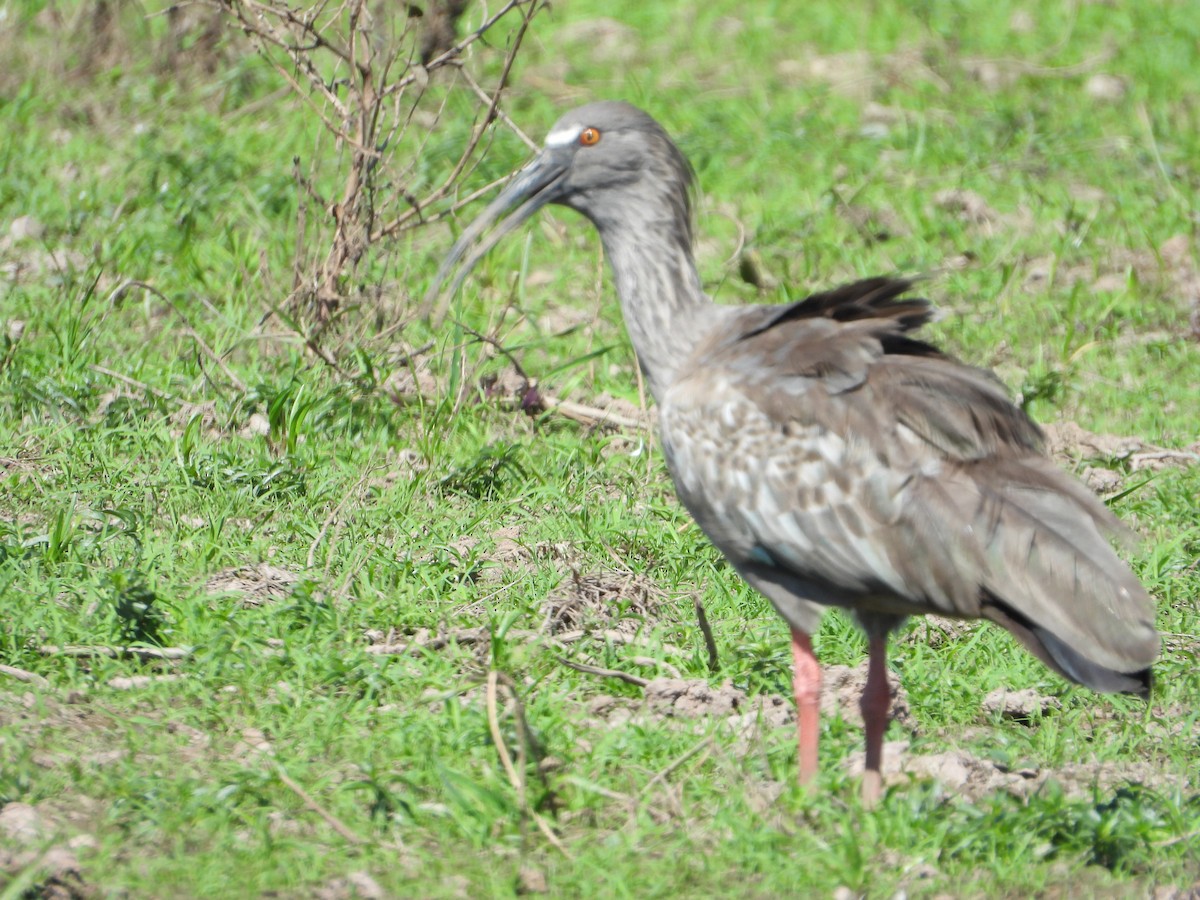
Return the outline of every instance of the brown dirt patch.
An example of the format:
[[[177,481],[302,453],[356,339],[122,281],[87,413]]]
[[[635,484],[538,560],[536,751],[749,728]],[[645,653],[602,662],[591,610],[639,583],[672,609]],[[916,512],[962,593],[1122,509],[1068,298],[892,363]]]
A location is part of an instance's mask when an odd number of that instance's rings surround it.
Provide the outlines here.
[[[317,889],[314,895],[318,900],[385,900],[389,895],[367,871],[356,871],[335,879]]]
[[[916,46],[899,49],[892,54],[874,54],[859,50],[827,55],[810,48],[801,48],[798,56],[778,62],[775,73],[786,84],[800,85],[816,83],[825,85],[835,93],[866,103],[896,83],[928,82],[941,90],[949,90],[949,85],[924,61],[922,48]]]
[[[706,681],[669,678],[659,678],[651,681],[644,687],[644,700],[649,707],[663,715],[690,718],[705,716],[727,716],[737,711],[747,703],[747,695],[727,681],[718,687],[712,687]]]
[[[685,718],[724,717],[738,734],[747,735],[753,731],[795,727],[794,701],[782,695],[767,694],[751,697],[728,681],[716,687],[701,679],[655,678],[645,685],[643,702],[605,695],[593,698],[587,706],[590,714],[611,724],[615,721],[634,720],[642,721],[666,718]],[[821,714],[826,717],[839,715],[845,720],[861,728],[862,723],[859,702],[866,679],[866,662],[858,666],[829,665],[824,667],[821,697]],[[911,732],[916,728],[906,694],[895,673],[888,672],[892,695],[892,720]]]
[[[1044,425],[1049,453],[1060,460],[1073,463],[1081,459],[1092,459],[1123,462],[1133,471],[1147,469],[1157,471],[1171,466],[1184,467],[1200,464],[1200,440],[1181,451],[1152,445],[1136,437],[1092,433],[1071,422]]]
[[[443,547],[443,551],[452,554],[458,561],[472,564],[470,576],[486,582],[500,581],[505,574],[524,567],[531,567],[542,561],[562,562],[569,565],[578,559],[579,554],[572,543],[564,541],[545,541],[529,542],[524,538],[522,526],[514,524],[498,528],[488,535],[463,534]],[[439,556],[437,552],[424,556],[423,562],[435,562]],[[472,606],[460,611],[468,614],[481,612]]]
[[[934,649],[971,633],[979,626],[978,622],[968,620],[952,619],[934,615],[927,615],[919,618],[910,631],[904,634],[901,640],[905,643],[923,643]]]
[[[66,802],[57,804],[63,809],[51,809],[48,804],[31,805],[19,802],[7,803],[0,811],[0,882],[33,873],[33,880],[20,896],[67,900],[95,896],[95,888],[84,881],[76,853],[93,848],[97,844],[92,834],[80,833],[64,841],[61,835],[72,830],[76,819],[93,820],[99,805],[90,798],[79,797],[83,809],[64,816],[70,809]],[[56,842],[46,847],[49,840]]]
[[[573,631],[612,630],[628,635],[638,634],[647,624],[653,624],[668,601],[668,595],[651,579],[640,573],[603,572],[583,574],[573,571],[556,589],[548,595],[543,604],[544,613],[543,630],[554,635]]]
[[[856,204],[841,204],[838,208],[839,213],[844,220],[853,227],[867,243],[882,243],[897,237],[903,237],[909,234],[909,228],[895,211],[887,207],[875,207]]]
[[[979,193],[965,189],[957,188],[938,191],[933,198],[934,206],[972,225],[988,225],[997,221],[999,216]]]
[[[1025,724],[1031,724],[1041,717],[1061,708],[1062,704],[1056,697],[1044,695],[1032,688],[1014,691],[1001,688],[987,694],[982,703],[983,712],[992,715],[996,715]]]
[[[927,754],[909,752],[910,744],[906,741],[888,741],[884,749],[883,779],[886,785],[904,785],[916,781],[934,781],[943,787],[947,794],[974,801],[998,791],[1007,791],[1021,798],[1028,798],[1054,781],[1067,796],[1089,798],[1096,788],[1106,792],[1128,784],[1138,784],[1156,789],[1185,787],[1178,778],[1163,772],[1149,763],[1098,761],[1068,764],[1056,769],[1025,768],[1013,770],[959,748]],[[864,752],[852,753],[847,762],[849,773],[853,776],[861,775],[864,768]]]
[[[1084,262],[1064,263],[1053,256],[1041,257],[1027,262],[1025,282],[1027,288],[1046,284],[1051,280],[1060,287],[1070,288],[1081,282],[1086,283],[1091,291],[1110,292],[1126,289],[1131,274],[1140,284],[1155,286],[1177,302],[1181,310],[1200,311],[1200,269],[1197,265],[1192,240],[1188,235],[1178,234],[1166,240],[1156,249],[1133,250],[1125,248],[1108,248]]]
[[[840,715],[845,721],[859,727],[863,725],[859,704],[867,677],[867,662],[855,666],[831,665],[823,666],[823,677],[821,695],[821,712],[823,716]],[[888,679],[891,696],[891,719],[909,731],[915,730],[915,721],[912,715],[906,692],[897,674],[889,669]]]
[[[257,606],[289,597],[294,587],[300,580],[300,575],[264,562],[226,569],[212,575],[204,584],[204,590],[211,594],[241,594],[240,605],[247,607]]]

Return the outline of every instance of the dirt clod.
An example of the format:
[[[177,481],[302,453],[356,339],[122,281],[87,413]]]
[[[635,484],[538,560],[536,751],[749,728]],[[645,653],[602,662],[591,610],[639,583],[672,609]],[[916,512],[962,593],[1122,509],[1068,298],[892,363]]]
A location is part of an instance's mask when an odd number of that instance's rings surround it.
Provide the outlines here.
[[[1061,702],[1055,697],[1042,695],[1032,688],[1014,691],[1001,688],[991,692],[983,699],[982,708],[985,713],[1002,715],[1002,717],[1027,724],[1053,710],[1061,709]]]
[[[920,642],[934,648],[941,646],[973,631],[977,624],[969,620],[951,619],[929,614],[920,618],[902,640],[907,643]]]
[[[242,594],[241,605],[251,607],[289,597],[295,584],[300,580],[300,576],[283,568],[264,562],[256,564],[240,566],[223,570],[212,575],[205,583],[204,587],[207,592],[215,594]]]
[[[1047,448],[1052,455],[1064,461],[1072,462],[1079,459],[1093,459],[1123,461],[1134,471],[1147,469],[1156,471],[1171,466],[1188,466],[1200,463],[1200,441],[1181,451],[1155,446],[1135,437],[1092,433],[1072,422],[1044,425]]]
[[[862,720],[859,704],[867,678],[867,663],[856,666],[831,665],[823,667],[820,705],[822,717],[840,714],[847,722],[861,726]],[[891,696],[891,720],[911,731],[915,725],[906,693],[896,673],[889,670],[888,679]]]
[[[998,791],[1006,791],[1022,798],[1030,797],[1051,782],[1056,783],[1067,796],[1089,798],[1096,788],[1106,792],[1131,783],[1157,788],[1182,788],[1178,781],[1147,763],[1090,762],[1070,764],[1054,769],[1008,769],[995,762],[983,759],[966,750],[956,749],[930,754],[909,753],[909,741],[889,741],[884,744],[883,778],[886,785],[901,785],[913,780],[937,782],[951,795],[974,801]],[[864,768],[864,752],[858,751],[848,758],[848,771],[853,776],[861,775]]]
[[[12,802],[5,805],[0,812],[0,832],[10,840],[23,844],[32,843],[42,838],[49,828],[41,815],[33,806],[19,802]]]
[[[1128,91],[1127,81],[1119,76],[1106,73],[1097,73],[1088,78],[1084,86],[1085,91],[1090,98],[1104,102],[1116,102],[1124,98]]]
[[[729,715],[737,711],[747,701],[747,695],[727,681],[717,688],[711,687],[706,681],[669,678],[659,678],[651,681],[645,687],[645,699],[651,707],[671,716],[690,717]]]
[[[667,600],[667,595],[654,581],[642,574],[606,572],[582,574],[573,571],[544,601],[545,618],[542,629],[552,634],[597,628],[610,629],[629,635],[636,634],[654,619]]]
[[[997,219],[997,215],[982,196],[973,191],[962,189],[948,189],[940,191],[934,195],[933,202],[936,207],[950,213],[971,224],[979,225],[991,223]]]
[[[1119,473],[1110,469],[1090,466],[1085,466],[1080,475],[1082,480],[1092,491],[1098,494],[1108,494],[1121,489],[1125,481]]]
[[[549,892],[549,885],[545,874],[542,870],[529,866],[523,866],[518,873],[517,894],[544,894]]]
[[[364,900],[384,900],[388,895],[374,878],[366,871],[359,870],[348,874],[345,879],[355,891],[356,896]]]

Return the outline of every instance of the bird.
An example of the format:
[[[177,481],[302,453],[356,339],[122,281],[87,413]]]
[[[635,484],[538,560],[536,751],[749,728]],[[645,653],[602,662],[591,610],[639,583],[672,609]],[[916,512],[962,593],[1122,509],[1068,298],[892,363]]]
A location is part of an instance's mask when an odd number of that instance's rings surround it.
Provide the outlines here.
[[[988,620],[1004,628],[1060,677],[1096,690],[1148,697],[1160,644],[1152,599],[1109,542],[1132,534],[1088,488],[1047,457],[1042,432],[992,372],[963,363],[914,333],[934,317],[931,301],[911,295],[918,280],[897,275],[866,278],[784,304],[719,304],[705,293],[693,255],[694,170],[663,127],[645,111],[622,101],[597,101],[566,112],[550,130],[541,149],[462,232],[433,277],[425,301],[432,305],[457,265],[451,296],[474,266],[507,235],[549,203],[580,212],[599,233],[636,358],[659,412],[661,446],[679,498],[709,540],[743,579],[768,600],[790,628],[798,738],[798,780],[809,785],[818,773],[820,666],[811,640],[827,607],[851,611],[868,638],[868,674],[860,700],[866,747],[861,796],[866,807],[881,799],[883,744],[890,704],[886,656],[888,635],[912,615]]]

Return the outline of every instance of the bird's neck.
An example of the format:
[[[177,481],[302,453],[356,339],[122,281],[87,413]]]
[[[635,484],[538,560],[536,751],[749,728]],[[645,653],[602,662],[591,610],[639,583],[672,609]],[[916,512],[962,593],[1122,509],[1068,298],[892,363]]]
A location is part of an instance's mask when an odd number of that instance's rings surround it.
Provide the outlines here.
[[[601,237],[613,274],[627,329],[652,395],[658,403],[706,329],[713,303],[703,290],[687,235],[652,223],[641,223],[644,227],[632,227],[626,219],[619,228],[601,228]]]

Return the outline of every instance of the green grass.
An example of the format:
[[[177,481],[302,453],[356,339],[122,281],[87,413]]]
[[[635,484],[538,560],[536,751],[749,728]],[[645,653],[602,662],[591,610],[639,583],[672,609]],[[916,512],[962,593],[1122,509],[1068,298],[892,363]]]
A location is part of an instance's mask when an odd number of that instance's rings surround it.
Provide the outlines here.
[[[787,629],[688,523],[653,444],[549,415],[530,419],[472,388],[509,364],[461,329],[408,321],[451,238],[446,228],[423,229],[368,258],[359,281],[383,300],[350,309],[325,338],[347,364],[337,375],[275,319],[259,323],[290,291],[297,202],[291,157],[330,153],[299,104],[270,96],[278,84],[254,57],[229,56],[214,75],[165,76],[150,52],[162,20],[135,20],[130,53],[84,78],[49,64],[64,36],[29,8],[17,66],[0,81],[0,224],[30,215],[44,234],[0,246],[0,663],[47,678],[48,688],[0,677],[0,801],[35,804],[49,830],[39,848],[91,834],[76,850],[82,880],[103,897],[309,896],[354,872],[368,872],[391,896],[511,896],[537,871],[560,896],[830,895],[840,885],[871,896],[1146,896],[1154,885],[1200,882],[1200,801],[1196,781],[1200,465],[1168,466],[1151,477],[1109,459],[1132,491],[1111,504],[1145,539],[1129,559],[1158,601],[1164,650],[1150,707],[1066,686],[996,629],[972,628],[935,646],[898,635],[891,654],[912,706],[914,730],[891,726],[921,754],[958,748],[1012,767],[1054,772],[1080,762],[1156,773],[1147,783],[963,799],[925,782],[894,788],[877,811],[863,812],[843,762],[863,741],[857,726],[825,716],[820,785],[808,796],[793,785],[794,732],[767,728],[745,746],[718,718],[601,720],[588,707],[602,693],[636,700],[638,688],[565,668],[558,655],[637,674],[711,678],[690,598],[702,596],[721,654],[718,674],[754,695],[789,694]],[[1200,186],[1200,12],[1187,3],[779,3],[656,4],[574,0],[538,17],[516,69],[506,109],[536,137],[575,101],[619,96],[649,108],[693,159],[702,186],[700,267],[710,290],[724,303],[758,300],[731,260],[741,241],[783,285],[762,299],[777,301],[860,274],[947,269],[925,287],[945,313],[932,336],[971,362],[994,367],[1037,417],[1180,449],[1195,443],[1200,350],[1187,325],[1198,275],[1195,202]],[[500,339],[547,391],[588,402],[604,392],[637,403],[636,370],[593,234],[573,213],[551,212],[485,260],[452,305],[456,319]],[[627,645],[594,632],[562,651],[540,634],[548,597],[571,584],[571,574],[642,577],[655,589],[608,608],[638,641]],[[450,104],[420,171],[432,182],[450,165],[471,106],[464,87],[437,86]],[[1063,707],[1024,726],[980,712],[984,695],[1005,685],[1058,697]],[[507,774],[491,735],[494,724],[513,756],[527,746],[507,689],[488,713],[487,671],[508,676],[546,766],[522,756],[523,789]],[[43,654],[39,647],[134,643],[195,648],[178,664]],[[205,587],[214,574],[269,562],[297,580],[258,600]],[[397,656],[367,652],[381,637],[481,628],[491,637]],[[436,395],[397,401],[381,386],[405,370],[404,353],[428,344]],[[831,613],[816,640],[824,662],[858,665],[864,642],[846,617]],[[527,150],[501,129],[468,189],[518,166]],[[46,879],[0,835],[5,898]],[[951,188],[978,192],[994,216],[972,225],[933,199]],[[1122,99],[1093,100],[1084,86],[1099,71],[1126,79]],[[847,205],[887,221],[890,239],[873,239],[851,220]],[[110,679],[171,671],[185,677],[120,691]],[[616,45],[580,27],[602,16],[626,25]],[[359,838],[341,836],[291,785]],[[1179,234],[1188,242],[1183,264],[1162,248]],[[561,851],[537,828],[534,812],[555,828]],[[1021,9],[1033,16],[1032,31],[1009,27]]]

